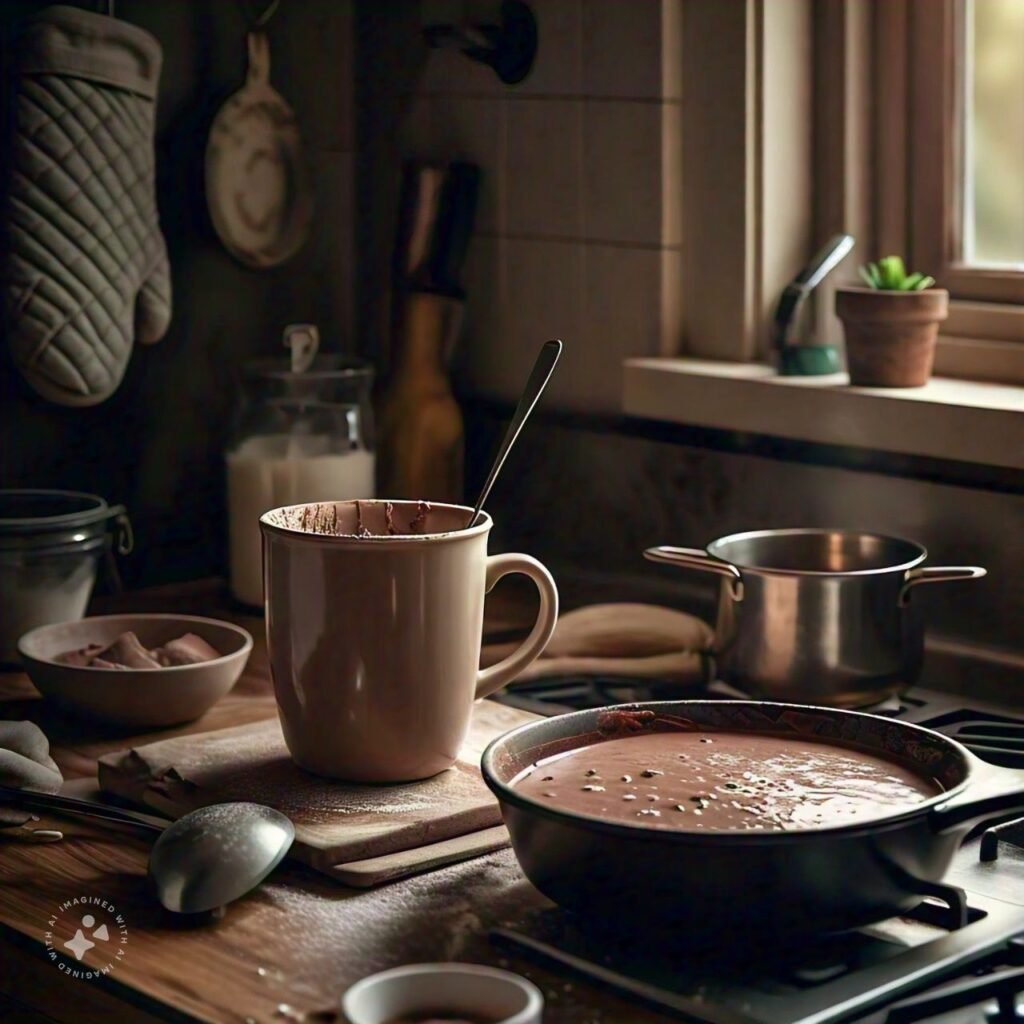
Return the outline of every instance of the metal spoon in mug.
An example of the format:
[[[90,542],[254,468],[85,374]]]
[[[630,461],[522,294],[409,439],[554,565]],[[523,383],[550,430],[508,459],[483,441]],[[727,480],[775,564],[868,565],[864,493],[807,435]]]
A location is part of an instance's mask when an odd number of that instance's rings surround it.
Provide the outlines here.
[[[532,411],[546,387],[562,352],[563,344],[560,340],[550,340],[542,346],[486,481],[481,491],[466,528],[473,528],[480,516],[482,508],[507,457]]]
[[[238,899],[259,885],[282,860],[294,841],[294,825],[284,814],[264,805],[242,802],[216,804],[199,808],[172,822],[134,811],[71,798],[0,786],[0,802],[27,810],[55,811],[103,819],[146,829],[158,835],[150,853],[148,871],[162,905],[173,912],[189,914],[212,910]]]

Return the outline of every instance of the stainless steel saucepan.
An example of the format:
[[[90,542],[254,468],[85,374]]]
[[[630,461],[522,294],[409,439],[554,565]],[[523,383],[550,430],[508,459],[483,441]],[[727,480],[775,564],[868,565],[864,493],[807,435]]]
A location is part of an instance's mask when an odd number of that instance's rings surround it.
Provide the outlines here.
[[[705,550],[662,546],[644,551],[647,559],[712,573],[721,578],[717,611],[715,665],[718,677],[752,694],[777,700],[841,707],[867,706],[913,683],[919,675],[923,657],[923,622],[911,592],[920,584],[981,578],[987,571],[979,566],[924,567],[927,550],[914,542],[870,533],[823,529],[783,529],[739,533],[716,539]]]

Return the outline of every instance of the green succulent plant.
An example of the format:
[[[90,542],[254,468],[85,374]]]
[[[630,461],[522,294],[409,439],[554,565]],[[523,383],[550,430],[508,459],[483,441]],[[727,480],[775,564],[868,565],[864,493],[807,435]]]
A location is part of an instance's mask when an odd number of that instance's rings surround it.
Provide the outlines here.
[[[899,291],[920,291],[931,287],[936,283],[934,278],[918,272],[907,275],[903,258],[893,255],[859,266],[859,275],[870,288],[878,290]]]

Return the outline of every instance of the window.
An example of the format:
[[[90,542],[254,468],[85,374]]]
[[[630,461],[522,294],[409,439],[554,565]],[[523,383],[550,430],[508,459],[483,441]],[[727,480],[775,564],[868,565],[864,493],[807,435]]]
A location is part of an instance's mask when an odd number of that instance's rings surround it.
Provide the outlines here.
[[[1024,36],[1024,0],[689,0],[683,4],[681,137],[683,330],[679,357],[627,359],[623,407],[630,416],[1024,470]],[[842,344],[842,329],[833,312],[835,287],[857,283],[857,263],[900,252],[920,271],[934,275],[951,293],[950,312],[939,333],[934,379],[928,388],[866,393],[825,378],[787,378],[776,375],[758,335],[780,291],[820,242],[840,231],[856,237],[855,253],[815,290],[813,335],[821,343]]]
[[[964,0],[959,19],[959,79],[962,149],[959,182],[963,264],[970,266],[1024,270],[1024,3],[1019,0]]]
[[[887,138],[906,140],[908,249],[914,266],[934,275],[956,299],[1011,305],[1024,303],[1024,4],[1021,0],[908,0],[906,7],[906,107],[900,111],[890,95],[876,95],[880,116],[890,121]],[[879,39],[900,30],[896,10],[904,5],[879,4]],[[1003,340],[1024,340],[1017,319]],[[902,131],[893,120],[903,117]],[[887,186],[883,176],[878,187]]]

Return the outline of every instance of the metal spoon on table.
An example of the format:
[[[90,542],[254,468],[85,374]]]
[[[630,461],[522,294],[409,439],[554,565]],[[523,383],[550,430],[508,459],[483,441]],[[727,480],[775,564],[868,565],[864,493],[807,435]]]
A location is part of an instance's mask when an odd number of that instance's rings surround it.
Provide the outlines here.
[[[284,814],[264,805],[243,802],[215,804],[195,810],[172,822],[134,811],[71,798],[0,786],[0,802],[28,810],[53,811],[96,818],[136,826],[158,834],[149,856],[148,872],[162,905],[173,912],[190,914],[211,910],[238,899],[259,885],[286,855],[294,839],[294,825]]]
[[[542,346],[496,457],[466,527],[471,529],[479,518],[483,506],[511,450],[527,420],[546,387],[562,352],[563,346],[561,340],[550,340]]]

